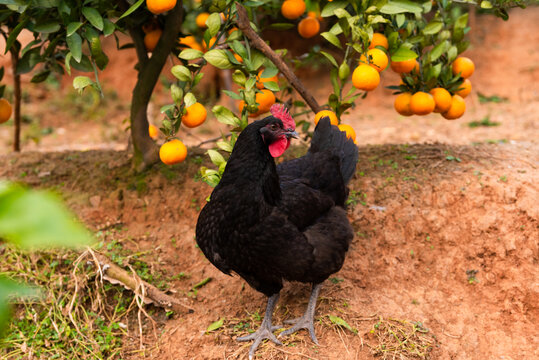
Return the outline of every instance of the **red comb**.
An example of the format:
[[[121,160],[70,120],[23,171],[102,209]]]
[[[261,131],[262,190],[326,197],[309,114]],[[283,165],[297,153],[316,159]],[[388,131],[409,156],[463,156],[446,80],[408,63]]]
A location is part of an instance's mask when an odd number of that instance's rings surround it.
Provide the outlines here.
[[[280,104],[275,104],[271,106],[270,111],[273,116],[279,119],[283,122],[285,129],[290,129],[295,130],[295,122],[284,105]]]

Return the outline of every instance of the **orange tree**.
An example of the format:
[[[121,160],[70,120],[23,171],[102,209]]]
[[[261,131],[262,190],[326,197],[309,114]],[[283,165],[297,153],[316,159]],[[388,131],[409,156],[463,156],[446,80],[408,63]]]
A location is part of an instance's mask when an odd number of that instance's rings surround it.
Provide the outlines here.
[[[436,98],[448,98],[430,94],[433,89],[442,88],[448,92],[455,104],[446,118],[458,118],[464,110],[461,94],[469,93],[472,84],[465,82],[463,72],[455,72],[452,64],[468,45],[464,38],[468,30],[466,10],[472,5],[490,10],[505,18],[507,7],[523,5],[521,1],[458,1],[364,0],[360,1],[330,0],[253,0],[237,2],[230,0],[124,0],[113,2],[98,0],[77,1],[71,0],[5,0],[0,3],[0,32],[6,39],[5,53],[11,52],[16,75],[33,72],[32,82],[44,81],[51,72],[70,73],[72,68],[94,75],[75,77],[73,86],[81,91],[89,85],[101,91],[98,73],[107,66],[108,58],[101,46],[102,37],[115,36],[118,31],[130,34],[138,59],[137,82],[133,91],[130,119],[136,163],[144,167],[159,160],[159,148],[148,132],[147,106],[156,83],[168,56],[175,55],[181,63],[171,69],[177,80],[170,88],[173,103],[162,108],[164,117],[161,128],[168,141],[176,139],[182,123],[188,127],[196,126],[206,120],[206,109],[197,100],[193,92],[203,75],[205,65],[210,64],[220,69],[231,69],[233,82],[239,87],[235,92],[230,89],[224,93],[242,104],[240,111],[217,105],[211,110],[218,120],[232,127],[232,135],[217,142],[219,150],[231,151],[237,132],[247,125],[249,117],[264,115],[274,101],[283,102],[304,112],[307,105],[315,114],[324,109],[334,112],[339,124],[343,114],[359,99],[375,89],[388,67],[401,74],[402,82],[392,88],[398,93],[410,93],[394,105],[405,114],[426,114],[432,109],[448,109],[452,104],[436,104]],[[287,54],[287,49],[273,50],[260,36],[266,28],[287,31],[294,28],[305,38],[321,37],[323,46],[314,48],[308,57],[311,61],[324,61],[332,67],[330,79],[332,88],[325,104],[319,105],[309,92],[302,86],[289,65],[298,61]],[[214,150],[208,153],[219,169],[203,169],[203,178],[212,184],[216,184],[226,161],[220,153]],[[34,40],[22,47],[17,38],[23,29],[33,32]],[[15,87],[15,117],[20,117],[20,88],[18,95]],[[167,160],[185,158],[167,151]],[[293,87],[305,102],[292,97]],[[275,77],[279,72],[282,80]]]
[[[466,1],[466,5],[448,0],[414,1],[407,0],[317,1],[292,0],[280,1],[267,0],[245,1],[223,0],[189,4],[191,11],[188,16],[196,17],[197,26],[188,27],[188,22],[183,24],[184,33],[190,33],[180,42],[185,46],[178,56],[182,63],[173,67],[172,72],[179,81],[170,88],[174,103],[164,108],[165,118],[162,129],[168,139],[176,138],[187,108],[197,101],[192,92],[203,73],[203,66],[208,63],[220,69],[231,69],[233,82],[238,86],[236,91],[225,90],[226,95],[239,102],[239,109],[230,109],[220,105],[213,107],[212,111],[217,120],[231,127],[231,134],[217,141],[217,148],[207,152],[217,169],[201,168],[203,180],[214,186],[218,183],[226,162],[222,153],[231,152],[238,132],[246,126],[250,117],[265,116],[274,101],[282,102],[297,113],[311,112],[330,114],[337,124],[341,123],[342,115],[355,105],[356,100],[377,88],[384,71],[390,68],[401,75],[401,83],[389,87],[395,90],[395,108],[402,116],[425,115],[433,111],[439,112],[447,119],[457,119],[466,111],[463,97],[471,91],[470,77],[473,72],[473,62],[461,56],[470,43],[464,39],[468,30],[468,10],[475,6],[493,11],[504,18],[508,6],[522,6],[522,2]],[[302,85],[291,69],[291,63],[302,61],[289,56],[287,49],[274,50],[261,37],[266,29],[289,31],[294,28],[304,38],[321,37],[323,46],[314,48],[307,57],[312,61],[326,62],[331,68],[330,76],[331,90],[325,104],[320,105]],[[213,44],[208,52],[203,52],[196,44],[196,38]],[[356,136],[350,126],[342,127],[349,136]],[[294,96],[293,87],[304,101],[300,101]],[[307,131],[310,121],[305,121],[303,128]]]

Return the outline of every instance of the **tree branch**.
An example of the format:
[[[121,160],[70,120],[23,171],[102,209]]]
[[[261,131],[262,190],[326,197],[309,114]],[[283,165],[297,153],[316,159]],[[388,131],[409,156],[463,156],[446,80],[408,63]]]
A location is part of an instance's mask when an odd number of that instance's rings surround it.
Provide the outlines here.
[[[249,19],[246,10],[240,3],[236,2],[237,14],[238,17],[237,22],[238,27],[249,39],[253,45],[272,61],[289,82],[303,98],[312,110],[316,113],[322,110],[319,104],[309,91],[308,92],[301,82],[293,72],[279,56],[273,50],[270,46],[266,44],[260,36],[251,28]]]

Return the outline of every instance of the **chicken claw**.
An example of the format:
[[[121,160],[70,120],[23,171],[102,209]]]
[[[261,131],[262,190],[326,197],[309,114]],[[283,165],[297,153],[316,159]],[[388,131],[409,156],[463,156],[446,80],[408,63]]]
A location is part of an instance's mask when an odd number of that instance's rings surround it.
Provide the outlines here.
[[[313,342],[318,345],[319,344],[314,330],[314,317],[317,299],[321,288],[321,284],[314,284],[313,287],[307,308],[303,316],[299,318],[290,320],[286,320],[285,323],[290,324],[294,324],[292,327],[280,333],[279,336],[280,337],[289,335],[301,329],[307,329]]]

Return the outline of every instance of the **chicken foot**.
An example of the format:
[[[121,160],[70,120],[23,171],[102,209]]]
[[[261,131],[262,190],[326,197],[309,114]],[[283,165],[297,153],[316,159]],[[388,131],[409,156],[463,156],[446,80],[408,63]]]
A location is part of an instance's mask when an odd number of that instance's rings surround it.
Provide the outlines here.
[[[268,301],[264,318],[262,323],[259,329],[255,332],[249,335],[237,338],[236,341],[247,341],[254,340],[254,342],[251,346],[249,352],[249,360],[253,360],[255,352],[258,347],[263,340],[268,339],[278,345],[283,345],[272,332],[282,327],[280,326],[272,326],[272,317],[273,311],[277,302],[279,298],[279,294],[277,293],[268,298]]]
[[[280,333],[278,337],[289,335],[301,329],[307,329],[313,342],[318,345],[318,341],[315,334],[314,327],[314,317],[316,306],[317,299],[321,288],[321,283],[313,284],[312,290],[306,310],[303,316],[299,318],[290,320],[286,320],[285,323],[290,324],[294,324],[292,327]]]

